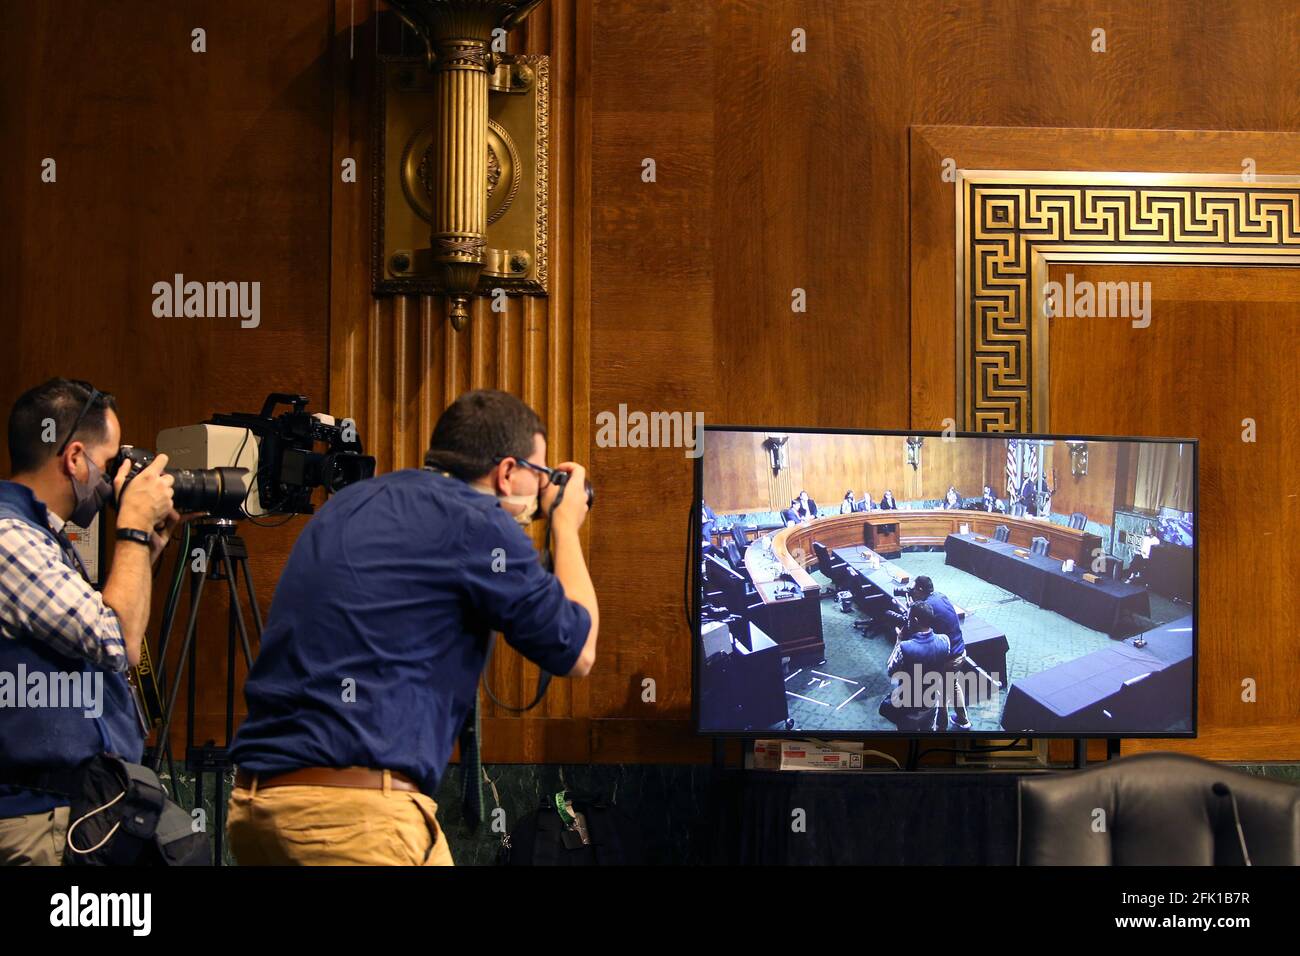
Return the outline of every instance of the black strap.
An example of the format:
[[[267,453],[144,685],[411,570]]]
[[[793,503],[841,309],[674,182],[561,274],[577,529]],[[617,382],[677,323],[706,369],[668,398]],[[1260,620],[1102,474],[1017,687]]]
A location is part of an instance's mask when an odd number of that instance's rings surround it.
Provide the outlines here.
[[[497,633],[493,632],[489,639],[488,647],[483,668],[483,686],[489,698],[500,707],[508,711],[516,713],[523,713],[537,706],[544,697],[551,679],[552,675],[544,669],[540,671],[537,691],[532,701],[523,707],[513,707],[502,702],[492,691],[487,680],[487,674],[497,637]]]

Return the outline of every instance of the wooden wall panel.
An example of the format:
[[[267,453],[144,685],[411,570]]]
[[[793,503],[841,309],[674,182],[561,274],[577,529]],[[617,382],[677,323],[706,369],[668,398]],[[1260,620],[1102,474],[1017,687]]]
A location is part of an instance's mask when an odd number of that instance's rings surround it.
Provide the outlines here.
[[[1292,437],[1300,430],[1299,395],[1292,357],[1276,345],[1300,333],[1300,269],[1217,267],[1188,268],[1110,264],[1072,266],[1076,281],[1151,281],[1151,327],[1134,331],[1126,320],[1073,318],[1055,324],[1052,339],[1052,414],[1055,428],[1099,427],[1123,433],[1187,434],[1200,439],[1199,650],[1200,719],[1209,737],[1241,759],[1300,758],[1300,659],[1293,651],[1286,622],[1300,595],[1291,567],[1294,543],[1300,531],[1300,505],[1289,477],[1300,467],[1300,451]],[[1107,369],[1105,379],[1064,358],[1085,345],[1099,367]],[[1244,418],[1258,423],[1257,442],[1242,441]],[[1246,679],[1258,686],[1257,700],[1242,699]],[[1199,742],[1158,747],[1200,752]],[[1152,749],[1156,743],[1132,742],[1124,750]],[[1285,731],[1264,732],[1291,721]],[[1250,581],[1244,598],[1241,581]]]
[[[300,392],[326,408],[329,272],[329,73],[322,56],[330,33],[328,3],[269,4],[243,0],[217,5],[191,2],[160,5],[78,0],[59,4],[8,4],[0,15],[0,132],[8,172],[0,183],[0,313],[7,344],[0,352],[0,405],[5,415],[21,391],[55,374],[88,379],[117,396],[126,442],[152,448],[162,428],[204,421],[215,412],[256,411],[271,391]],[[237,319],[155,318],[152,285],[177,273],[189,280],[261,282],[261,326],[244,330]],[[206,601],[201,619],[196,717],[198,739],[223,738],[225,699],[225,596],[219,591]],[[241,526],[264,612],[303,518],[280,529]],[[157,580],[150,640],[157,641],[160,599],[176,551],[174,545]],[[57,183],[41,183],[41,162],[47,156],[57,161]],[[191,29],[207,31],[207,53],[191,53]],[[183,709],[172,737],[178,755],[183,738]]]
[[[374,1],[149,5],[123,2],[9,6],[0,21],[0,115],[16,172],[0,180],[0,315],[18,333],[0,360],[9,391],[59,369],[111,383],[146,442],[158,428],[254,405],[270,387],[300,390],[323,402],[327,372],[331,411],[354,416],[384,469],[416,463],[439,410],[471,384],[501,384],[543,410],[558,454],[588,459],[600,496],[587,535],[602,612],[601,658],[590,680],[559,683],[537,719],[493,718],[489,758],[635,760],[645,753],[698,760],[706,751],[688,731],[690,641],[682,609],[685,531],[692,463],[679,449],[592,447],[593,415],[626,404],[631,410],[703,412],[707,421],[937,429],[954,413],[951,257],[944,243],[916,243],[916,235],[952,233],[951,185],[936,190],[947,157],[962,166],[994,166],[1012,150],[1019,166],[1239,172],[1245,156],[1263,173],[1297,169],[1300,77],[1290,66],[1300,38],[1300,10],[1293,5],[1155,0],[1151,3],[887,2],[548,0],[512,40],[516,49],[552,54],[552,292],[453,336],[435,299],[369,297],[370,82],[376,50],[400,52],[407,40]],[[263,329],[159,325],[149,314],[149,284],[174,273],[263,280]],[[248,531],[266,601],[296,528]],[[501,655],[490,678],[506,697],[522,698],[535,673],[514,655]],[[1203,752],[1231,756],[1234,735],[1209,727]],[[39,184],[39,159],[60,156],[60,184]],[[942,123],[971,127],[958,138],[908,128]],[[189,29],[208,28],[209,53],[189,53]],[[361,183],[340,183],[339,161],[358,158]],[[1091,52],[1091,29],[1108,29],[1108,53]],[[809,53],[790,51],[792,28],[805,29]],[[988,454],[984,473],[1001,481],[1000,455]],[[1185,128],[1213,129],[1189,151]],[[791,312],[792,290],[807,293],[807,312]],[[642,678],[656,678],[656,700],[642,700]],[[56,340],[45,332],[64,319],[73,332]],[[204,713],[220,711],[220,695],[199,701]],[[644,160],[655,159],[656,180],[644,181]],[[1146,128],[1110,134],[1078,127]]]
[[[915,470],[905,462],[905,436],[810,435],[790,432],[787,448],[789,466],[784,475],[789,494],[778,502],[769,502],[770,470],[768,454],[762,445],[767,432],[710,432],[705,455],[705,500],[718,512],[753,511],[787,507],[789,499],[805,489],[820,507],[837,506],[851,487],[857,499],[868,489],[877,503],[886,489],[892,489],[897,500],[940,499],[953,484],[964,497],[976,497],[982,490],[986,472],[986,442],[981,440],[942,441],[938,438],[927,438],[922,448],[921,467]]]
[[[1022,148],[1023,167],[1240,170],[1243,157],[1253,157],[1261,173],[1294,167],[1298,141],[1218,132],[1191,156],[1183,134],[1159,130],[1297,130],[1300,75],[1287,66],[1300,40],[1300,8],[1290,5],[1154,0],[1150,3],[914,2],[811,3],[744,0],[718,5],[669,0],[651,5],[595,0],[593,175],[600,204],[593,221],[593,408],[673,409],[688,401],[711,422],[940,429],[955,412],[952,255],[945,243],[917,244],[916,217],[928,217],[952,241],[952,187],[942,183],[944,158],[969,167],[995,165],[1008,143]],[[607,639],[645,648],[683,679],[691,648],[680,613],[682,554],[672,542],[689,498],[689,468],[667,453],[596,450],[599,474],[621,494],[602,503],[600,518],[627,536],[614,543],[597,530],[593,548]],[[1080,127],[1146,127],[1116,150],[1126,161],[1117,167],[1098,134]],[[973,127],[958,143],[909,134],[909,127],[943,123]],[[621,687],[631,669],[622,658],[599,662],[597,682]],[[636,174],[643,157],[656,157],[660,180],[643,184]],[[1091,30],[1108,30],[1108,53],[1091,52]],[[808,53],[791,53],[791,30],[806,30]],[[808,292],[808,312],[790,312],[793,288]],[[698,753],[685,722],[676,735],[683,753]],[[1045,143],[1037,129],[1008,131],[1001,127],[1057,127],[1061,133]],[[1001,451],[985,470],[1002,488]],[[908,323],[909,308],[944,321]]]
[[[1163,352],[1150,351],[1158,336],[1133,330],[1126,319],[1102,323],[1072,318],[1053,321],[1048,362],[1051,395],[1060,395],[1069,408],[1053,407],[1049,430],[1062,432],[1204,436],[1227,427],[1228,409],[1216,403],[1225,377],[1256,374],[1243,366],[1230,373],[1239,356],[1255,356],[1260,345],[1245,314],[1265,316],[1289,297],[1281,269],[1267,282],[1252,270],[1229,270],[1211,280],[1193,278],[1206,267],[1178,268],[1135,267],[1146,281],[1160,276],[1172,301],[1156,305],[1177,317],[1197,318],[1202,325],[1162,332]],[[1295,175],[1300,169],[1300,135],[1293,133],[1044,129],[981,129],[930,127],[912,130],[911,247],[928,251],[913,261],[912,286],[947,291],[913,299],[913,377],[938,380],[953,363],[936,361],[936,354],[956,348],[951,265],[954,233],[951,186],[929,178],[940,157],[956,157],[959,166],[972,168],[1240,172],[1241,157],[1250,157],[1269,173]],[[1194,742],[1138,741],[1124,743],[1125,750],[1178,749],[1218,759],[1296,759],[1300,754],[1300,733],[1278,721],[1278,712],[1256,707],[1238,710],[1242,661],[1203,657],[1198,680],[1203,695],[1218,695],[1219,704],[1201,710],[1201,738]],[[1250,646],[1257,681],[1286,687],[1291,670],[1275,656],[1284,640],[1275,629]],[[1227,628],[1234,636],[1217,639],[1238,642],[1236,625],[1214,624],[1236,607],[1223,588],[1201,589],[1203,649]],[[1294,383],[1275,376],[1271,356],[1262,357],[1256,393],[1275,419],[1286,418],[1277,402],[1285,402]],[[1115,462],[1121,503],[1133,501],[1134,456],[1121,453]],[[1261,573],[1269,579],[1285,567],[1285,558],[1266,553],[1242,552],[1267,564]],[[1213,535],[1242,524],[1235,519],[1201,527],[1202,548]],[[954,414],[954,398],[934,397],[933,413]],[[1272,589],[1266,605],[1283,614],[1285,592]],[[1203,458],[1201,495],[1209,493]],[[1265,545],[1276,532],[1272,528],[1259,534]],[[1237,547],[1235,537],[1219,540],[1219,546]],[[1068,368],[1069,390],[1057,379]],[[1162,391],[1160,400],[1146,397],[1152,389]],[[1296,708],[1286,696],[1278,706]],[[1070,266],[1077,278],[1086,270]]]
[[[1056,470],[1055,491],[1051,504],[1054,513],[1063,515],[1082,511],[1090,520],[1107,525],[1112,523],[1116,497],[1116,470],[1120,445],[1106,442],[1093,442],[1089,444],[1089,464],[1087,476],[1075,476],[1071,475],[1070,454],[1065,442],[1057,442],[1047,451],[1046,466],[1049,479],[1052,467]]]

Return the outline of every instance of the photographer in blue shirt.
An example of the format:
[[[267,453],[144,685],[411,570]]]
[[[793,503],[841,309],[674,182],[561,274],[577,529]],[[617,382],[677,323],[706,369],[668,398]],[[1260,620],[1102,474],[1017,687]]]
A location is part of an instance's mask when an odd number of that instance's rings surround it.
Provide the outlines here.
[[[947,596],[937,591],[930,576],[922,575],[917,577],[912,593],[913,600],[927,606],[931,613],[935,632],[947,636],[950,646],[949,674],[959,675],[968,668],[960,619],[955,607]],[[971,730],[971,725],[966,707],[964,688],[960,679],[946,679],[947,692],[951,698],[945,701],[945,705],[951,705],[954,716],[948,719],[947,730]]]
[[[492,631],[500,631],[510,645],[552,675],[580,677],[594,665],[598,622],[597,601],[577,537],[588,508],[583,467],[572,462],[546,468],[546,429],[532,408],[503,391],[481,390],[464,394],[443,413],[435,427],[423,469],[403,470],[350,485],[330,498],[299,536],[277,587],[258,658],[244,688],[249,710],[231,749],[238,768],[228,824],[231,848],[241,864],[450,865],[452,860],[432,799],[477,694]],[[539,511],[550,519],[554,574],[544,569],[525,528]],[[561,471],[569,475],[563,496],[553,477]]]

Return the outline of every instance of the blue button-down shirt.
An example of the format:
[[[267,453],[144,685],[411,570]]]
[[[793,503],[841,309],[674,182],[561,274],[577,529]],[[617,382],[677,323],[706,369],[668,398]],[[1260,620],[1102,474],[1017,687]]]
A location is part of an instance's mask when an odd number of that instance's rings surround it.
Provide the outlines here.
[[[301,767],[367,767],[405,772],[429,795],[435,791],[477,689],[491,630],[500,631],[514,648],[550,673],[564,675],[575,666],[590,630],[589,611],[565,597],[561,583],[541,566],[534,544],[496,500],[455,479],[424,470],[404,470],[353,484],[333,496],[301,532],[278,584],[257,660],[245,688],[249,712],[234,741],[232,756],[241,769],[268,775]]]

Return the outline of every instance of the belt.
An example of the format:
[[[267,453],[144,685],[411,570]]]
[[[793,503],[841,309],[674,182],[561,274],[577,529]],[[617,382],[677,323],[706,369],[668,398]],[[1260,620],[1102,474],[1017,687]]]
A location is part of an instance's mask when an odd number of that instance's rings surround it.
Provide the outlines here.
[[[62,796],[69,796],[79,791],[79,781],[81,776],[79,768],[49,771],[35,770],[9,770],[0,772],[0,786],[9,786],[17,788],[53,793]]]
[[[385,790],[385,778],[388,777],[388,788],[392,790],[418,792],[420,788],[406,775],[397,771],[387,771],[364,768],[333,768],[311,767],[265,776],[245,770],[237,770],[235,777],[236,786],[245,789],[253,789],[256,780],[256,790],[286,786],[319,786]]]

